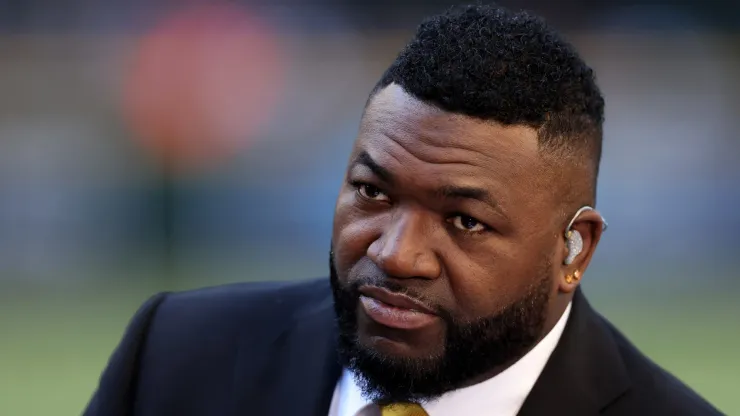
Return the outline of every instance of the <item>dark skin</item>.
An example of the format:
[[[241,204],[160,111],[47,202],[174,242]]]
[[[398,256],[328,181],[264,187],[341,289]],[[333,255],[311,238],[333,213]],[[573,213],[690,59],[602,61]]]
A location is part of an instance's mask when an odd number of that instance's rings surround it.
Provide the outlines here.
[[[562,180],[562,175],[547,175],[553,164],[538,150],[537,131],[526,126],[505,126],[445,112],[417,100],[395,85],[390,85],[377,93],[366,109],[336,206],[333,235],[336,269],[340,282],[349,283],[371,270],[380,270],[389,279],[441,307],[459,322],[470,322],[479,317],[493,315],[525,296],[543,274],[542,266],[549,261],[551,288],[542,337],[555,325],[570,301],[580,281],[566,282],[566,276],[578,271],[583,275],[592,257],[602,232],[602,218],[597,211],[584,212],[572,226],[583,236],[584,249],[571,265],[563,265],[567,249],[563,235],[568,222],[579,207],[563,207],[554,179]],[[358,342],[382,355],[414,358],[444,355],[445,322],[440,319],[431,326],[416,330],[391,329],[375,323],[359,310],[358,315]],[[504,369],[499,367],[485,374],[489,378]]]

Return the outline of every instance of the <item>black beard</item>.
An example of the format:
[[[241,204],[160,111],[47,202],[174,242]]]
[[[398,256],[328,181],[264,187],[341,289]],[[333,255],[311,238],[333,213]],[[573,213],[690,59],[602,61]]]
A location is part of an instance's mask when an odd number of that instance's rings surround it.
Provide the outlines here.
[[[398,292],[404,289],[386,279],[382,281],[356,281],[344,287],[339,280],[331,250],[330,255],[330,278],[334,299],[334,306],[339,330],[338,343],[339,356],[343,365],[354,373],[356,379],[366,398],[376,403],[421,402],[432,400],[449,391],[462,387],[479,378],[519,359],[539,340],[544,328],[551,284],[549,273],[549,262],[543,261],[541,276],[524,297],[508,306],[496,315],[482,318],[466,323],[458,323],[448,312],[440,311],[447,327],[444,351],[439,357],[421,358],[401,358],[384,355],[357,343],[357,316],[360,286],[368,283]]]

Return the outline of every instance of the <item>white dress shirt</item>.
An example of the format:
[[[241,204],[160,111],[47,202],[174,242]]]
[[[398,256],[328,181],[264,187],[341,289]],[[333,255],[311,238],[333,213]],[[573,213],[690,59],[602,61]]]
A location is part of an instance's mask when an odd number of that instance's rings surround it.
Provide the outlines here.
[[[434,401],[422,405],[430,416],[486,415],[513,416],[517,414],[534,385],[553,351],[558,343],[566,325],[571,309],[570,303],[560,319],[549,333],[523,357],[498,375],[475,385],[449,392]],[[380,416],[379,407],[369,402],[362,396],[360,388],[356,384],[352,373],[345,369],[336,386],[328,416]]]

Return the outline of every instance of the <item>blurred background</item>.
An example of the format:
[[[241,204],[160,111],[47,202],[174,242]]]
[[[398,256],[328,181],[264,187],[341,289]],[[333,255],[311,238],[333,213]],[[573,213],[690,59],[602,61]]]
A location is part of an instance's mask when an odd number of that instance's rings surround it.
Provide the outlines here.
[[[327,275],[327,256],[334,201],[367,94],[425,15],[446,10],[450,1],[376,1],[282,0],[269,2],[142,0],[96,2],[91,0],[0,0],[0,415],[77,415],[84,408],[112,351],[136,308],[153,293],[238,281],[306,278]],[[740,271],[740,139],[740,3],[736,1],[584,1],[511,0],[498,3],[540,13],[572,40],[595,69],[607,101],[605,146],[597,205],[611,223],[583,285],[593,304],[620,327],[643,351],[729,414],[740,414]]]

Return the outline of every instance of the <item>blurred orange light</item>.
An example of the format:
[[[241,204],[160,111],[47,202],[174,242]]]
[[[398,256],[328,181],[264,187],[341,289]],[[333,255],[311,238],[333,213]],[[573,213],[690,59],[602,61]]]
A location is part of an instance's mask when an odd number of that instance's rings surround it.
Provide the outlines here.
[[[124,92],[124,111],[131,128],[144,148],[158,156],[172,169],[193,168],[221,160],[253,142],[272,118],[282,84],[282,65],[276,40],[264,24],[244,10],[233,5],[218,5],[210,4],[186,10],[171,17],[142,38],[135,52],[132,66],[127,74]]]

